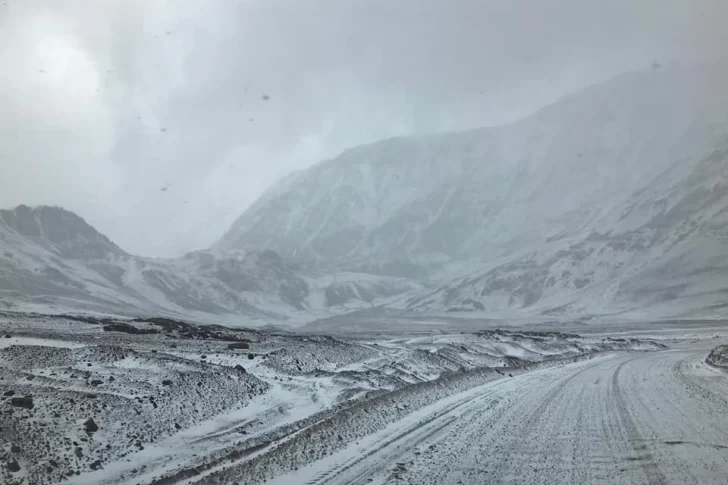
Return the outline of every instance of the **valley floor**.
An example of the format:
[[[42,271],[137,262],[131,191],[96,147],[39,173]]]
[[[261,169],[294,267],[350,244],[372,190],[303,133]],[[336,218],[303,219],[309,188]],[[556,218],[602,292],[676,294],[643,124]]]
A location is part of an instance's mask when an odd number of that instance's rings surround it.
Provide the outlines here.
[[[332,336],[204,326],[160,318],[130,320],[111,317],[81,317],[10,313],[0,316],[0,482],[21,485],[122,485],[357,484],[603,483],[634,484],[723,483],[728,456],[728,377],[724,369],[704,363],[710,350],[728,341],[725,329],[714,325],[630,331],[624,328],[590,328],[592,335],[512,329],[405,334]],[[710,362],[722,364],[722,352]]]

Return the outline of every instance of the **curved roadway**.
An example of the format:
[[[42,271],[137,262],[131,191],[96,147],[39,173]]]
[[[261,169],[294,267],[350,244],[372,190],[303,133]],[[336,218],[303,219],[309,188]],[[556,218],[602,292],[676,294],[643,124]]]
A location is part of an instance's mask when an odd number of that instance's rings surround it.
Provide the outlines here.
[[[310,485],[393,484],[430,485],[535,484],[728,484],[728,374],[705,365],[704,358],[715,343],[691,343],[681,348],[655,352],[612,353],[583,362],[526,373],[490,383],[436,403],[335,454],[288,475],[272,480],[275,485],[306,484]]]

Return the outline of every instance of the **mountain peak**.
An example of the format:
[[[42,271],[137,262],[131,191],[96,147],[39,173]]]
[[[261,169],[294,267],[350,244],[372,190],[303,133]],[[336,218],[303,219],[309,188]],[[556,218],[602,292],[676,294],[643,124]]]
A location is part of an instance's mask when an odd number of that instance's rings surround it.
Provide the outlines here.
[[[107,237],[99,232],[78,215],[61,207],[44,205],[32,207],[22,204],[12,209],[0,210],[0,223],[17,233],[53,249],[64,257],[76,259],[91,258],[102,258],[109,254],[122,255],[127,254]]]
[[[724,69],[665,69],[625,74],[565,97],[520,121],[499,127],[419,137],[402,137],[356,147],[294,175],[271,189],[239,217],[215,247],[226,249],[274,250],[284,257],[333,263],[355,269],[392,265],[412,269],[409,265],[429,266],[476,257],[497,258],[547,239],[548,234],[575,231],[675,164],[692,165],[713,147],[728,123],[728,89]]]

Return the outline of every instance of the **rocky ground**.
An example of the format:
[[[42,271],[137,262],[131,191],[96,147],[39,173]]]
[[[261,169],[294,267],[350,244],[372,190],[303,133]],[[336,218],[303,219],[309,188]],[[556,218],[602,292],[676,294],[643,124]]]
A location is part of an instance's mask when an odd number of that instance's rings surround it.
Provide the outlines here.
[[[493,330],[481,332],[379,339],[368,337],[347,338],[202,326],[161,318],[134,320],[103,317],[52,316],[25,314],[0,314],[0,397],[0,482],[9,484],[96,483],[176,483],[191,477],[207,482],[239,475],[243,469],[262,480],[370,434],[396,419],[450,393],[560,359],[581,359],[603,350],[656,349],[660,344],[633,339],[585,338],[569,334]],[[312,448],[302,445],[307,440],[326,444]]]
[[[716,367],[728,370],[728,345],[720,345],[712,350],[706,359],[706,363]]]

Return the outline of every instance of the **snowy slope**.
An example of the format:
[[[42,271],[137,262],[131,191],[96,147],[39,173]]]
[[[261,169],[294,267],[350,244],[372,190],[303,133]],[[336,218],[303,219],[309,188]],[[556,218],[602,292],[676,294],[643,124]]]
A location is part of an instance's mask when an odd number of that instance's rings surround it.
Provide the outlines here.
[[[472,312],[492,316],[533,315],[553,317],[614,314],[651,315],[725,315],[728,276],[725,262],[727,229],[728,69],[713,67],[660,69],[626,74],[566,97],[520,121],[506,126],[430,136],[392,139],[352,149],[333,159],[287,176],[244,212],[215,246],[174,260],[145,259],[128,254],[76,216],[61,209],[21,207],[0,213],[0,305],[52,304],[129,313],[163,312],[238,323],[302,322],[377,306],[420,312]]]
[[[429,288],[404,295],[389,307],[426,312],[471,312],[506,316],[515,313],[577,316],[644,310],[651,314],[675,315],[719,305],[728,287],[724,272],[726,200],[723,187],[726,178],[728,126],[728,70],[720,65],[629,73],[571,95],[514,124],[462,133],[389,140],[355,149],[287,178],[241,216],[215,247],[273,249],[284,255],[362,271],[427,279]]]
[[[447,283],[436,290],[402,300],[395,306],[416,310],[491,312],[510,309],[523,310],[551,315],[577,315],[610,313],[642,309],[654,315],[724,315],[727,307],[724,302],[728,289],[728,265],[725,257],[728,252],[728,136],[710,152],[695,163],[684,162],[661,174],[603,216],[587,224],[575,234],[553,238],[513,259]]]
[[[245,249],[273,249],[284,256],[319,261],[381,274],[422,276],[445,263],[474,257],[489,260],[513,254],[546,241],[550,237],[577,233],[593,220],[607,214],[659,174],[678,163],[692,163],[717,144],[728,122],[728,81],[719,68],[656,70],[627,74],[565,98],[516,123],[507,126],[416,138],[398,138],[359,147],[287,178],[241,215],[215,247]]]
[[[291,323],[301,322],[379,303],[382,299],[419,287],[408,280],[363,274],[321,274],[285,260],[273,251],[198,251],[177,259],[154,259],[137,257],[126,253],[76,215],[59,207],[21,207],[0,211],[0,306],[5,307],[29,308],[33,305],[48,308],[100,311],[127,314],[161,313],[251,325],[287,321]]]

